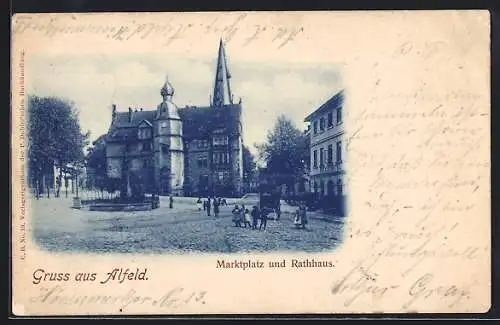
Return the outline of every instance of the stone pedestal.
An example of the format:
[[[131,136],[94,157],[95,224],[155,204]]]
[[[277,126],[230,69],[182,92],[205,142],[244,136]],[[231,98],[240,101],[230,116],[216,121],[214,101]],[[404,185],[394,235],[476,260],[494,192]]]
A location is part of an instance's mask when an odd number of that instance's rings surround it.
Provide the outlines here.
[[[73,208],[76,209],[81,209],[81,199],[78,197],[74,197],[73,200]]]

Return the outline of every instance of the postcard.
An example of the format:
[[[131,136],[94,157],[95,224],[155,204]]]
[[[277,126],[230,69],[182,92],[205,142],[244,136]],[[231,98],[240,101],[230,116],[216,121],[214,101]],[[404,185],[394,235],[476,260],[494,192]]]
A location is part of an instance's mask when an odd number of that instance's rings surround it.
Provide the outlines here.
[[[184,12],[158,13],[16,14],[12,23],[12,158],[12,310],[15,315],[164,315],[402,313],[472,313],[488,311],[491,305],[490,138],[490,19],[488,11],[446,11]]]

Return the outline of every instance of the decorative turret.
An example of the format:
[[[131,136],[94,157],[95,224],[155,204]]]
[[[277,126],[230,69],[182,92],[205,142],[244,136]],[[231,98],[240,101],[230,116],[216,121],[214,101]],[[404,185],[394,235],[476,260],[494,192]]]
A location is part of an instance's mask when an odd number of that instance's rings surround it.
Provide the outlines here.
[[[167,76],[166,80],[160,92],[163,99],[161,103],[157,106],[156,118],[154,122],[154,139],[155,179],[156,185],[162,195],[173,194],[178,195],[182,195],[184,178],[184,151],[182,137],[182,122],[178,112],[178,108],[172,101],[174,89]]]
[[[156,118],[165,119],[170,119],[168,118],[176,119],[180,119],[177,106],[172,102],[172,98],[174,93],[174,89],[169,80],[167,75],[165,83],[161,89],[160,93],[163,99],[162,104],[158,105]]]

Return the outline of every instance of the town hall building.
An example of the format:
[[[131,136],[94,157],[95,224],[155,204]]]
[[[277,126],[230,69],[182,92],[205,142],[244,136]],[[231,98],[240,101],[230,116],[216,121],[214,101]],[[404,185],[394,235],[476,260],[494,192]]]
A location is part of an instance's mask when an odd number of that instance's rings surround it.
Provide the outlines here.
[[[133,109],[123,112],[118,112],[114,104],[112,111],[112,121],[104,140],[106,148],[107,173],[109,178],[126,181],[128,191],[132,191],[134,186],[142,186],[144,191],[158,193],[162,195],[184,195],[189,196],[208,195],[239,196],[243,189],[243,149],[242,108],[241,101],[234,103],[230,83],[231,75],[228,69],[224,46],[221,39],[219,46],[215,77],[215,82],[210,106],[187,106],[179,109],[173,101],[174,89],[168,78],[160,91],[162,102],[153,110]]]

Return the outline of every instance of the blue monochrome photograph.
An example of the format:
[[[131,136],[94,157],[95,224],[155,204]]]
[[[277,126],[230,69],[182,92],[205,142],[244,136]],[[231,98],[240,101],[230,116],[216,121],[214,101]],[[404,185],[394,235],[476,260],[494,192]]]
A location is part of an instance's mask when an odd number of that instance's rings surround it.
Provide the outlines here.
[[[114,57],[85,54],[79,56],[43,55],[27,57],[27,70],[31,75],[27,90],[27,187],[29,191],[31,227],[35,243],[43,250],[54,252],[131,253],[160,254],[268,252],[292,251],[305,252],[331,251],[342,244],[347,212],[346,140],[344,134],[345,96],[339,67],[309,63],[244,61],[231,56],[231,46],[222,39],[213,46],[211,58],[148,53],[122,53]]]

